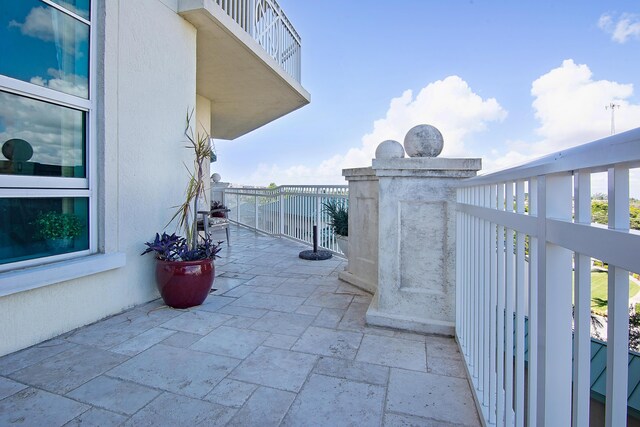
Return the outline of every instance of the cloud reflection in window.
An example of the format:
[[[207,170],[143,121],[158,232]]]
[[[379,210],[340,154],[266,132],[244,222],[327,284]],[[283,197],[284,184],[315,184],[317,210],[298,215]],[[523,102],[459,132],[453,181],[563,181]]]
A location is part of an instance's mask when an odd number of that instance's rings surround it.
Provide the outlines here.
[[[54,8],[34,0],[22,0],[18,2],[1,2],[0,7],[0,51],[4,53],[0,57],[0,73],[11,77],[73,95],[88,98],[89,44],[89,26]]]

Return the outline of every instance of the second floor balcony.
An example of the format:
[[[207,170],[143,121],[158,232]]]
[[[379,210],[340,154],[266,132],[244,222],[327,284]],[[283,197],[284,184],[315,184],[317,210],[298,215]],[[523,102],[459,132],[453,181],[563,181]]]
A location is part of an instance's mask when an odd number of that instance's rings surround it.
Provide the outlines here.
[[[276,0],[179,0],[178,7],[179,14],[197,29],[197,60],[196,90],[199,95],[211,101],[211,136],[222,139],[234,139],[299,108],[310,102],[310,94],[301,86],[301,38]]]

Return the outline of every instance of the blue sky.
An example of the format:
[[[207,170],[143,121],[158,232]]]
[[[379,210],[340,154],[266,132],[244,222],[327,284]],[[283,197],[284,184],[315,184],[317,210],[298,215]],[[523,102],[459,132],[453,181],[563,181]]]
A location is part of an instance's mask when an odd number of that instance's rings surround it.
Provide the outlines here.
[[[622,106],[616,111],[616,131],[640,127],[640,4],[636,1],[471,1],[399,0],[391,2],[325,0],[321,2],[285,0],[279,1],[303,40],[302,85],[312,94],[311,104],[234,141],[217,141],[218,162],[211,166],[227,182],[258,185],[285,184],[345,183],[341,177],[342,167],[369,166],[376,145],[385,139],[401,140],[412,126],[422,123],[434,124],[442,131],[445,141],[444,157],[482,157],[486,168],[494,169],[610,135],[610,114],[603,107],[613,100]]]

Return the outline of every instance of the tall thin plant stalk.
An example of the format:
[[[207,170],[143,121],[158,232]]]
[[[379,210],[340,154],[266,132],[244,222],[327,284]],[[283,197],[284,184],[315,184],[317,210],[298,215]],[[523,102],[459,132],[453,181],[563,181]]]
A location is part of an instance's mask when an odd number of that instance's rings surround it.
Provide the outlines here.
[[[188,143],[185,147],[194,151],[194,170],[193,172],[185,165],[190,177],[185,193],[185,201],[180,205],[175,207],[178,209],[169,222],[170,223],[177,218],[178,220],[177,227],[183,229],[190,250],[195,249],[198,243],[197,223],[198,209],[198,201],[201,196],[204,200],[206,206],[206,195],[204,162],[211,159],[212,151],[209,140],[210,136],[203,127],[204,132],[195,134],[191,125],[194,109],[186,113],[186,125],[184,133]]]

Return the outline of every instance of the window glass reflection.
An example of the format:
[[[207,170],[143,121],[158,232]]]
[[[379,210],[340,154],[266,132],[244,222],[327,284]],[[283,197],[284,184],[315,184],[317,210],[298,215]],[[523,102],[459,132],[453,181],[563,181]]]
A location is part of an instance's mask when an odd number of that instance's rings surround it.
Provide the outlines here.
[[[89,44],[89,26],[60,11],[37,0],[22,0],[18,1],[0,0],[0,74],[84,98],[88,98]]]
[[[56,3],[79,16],[88,20],[90,17],[90,0],[51,0]]]
[[[86,177],[85,162],[86,132],[86,113],[81,111],[0,91],[0,174],[66,177],[82,178]]]
[[[0,265],[20,261],[89,249],[88,216],[88,198],[1,198],[0,203]]]

